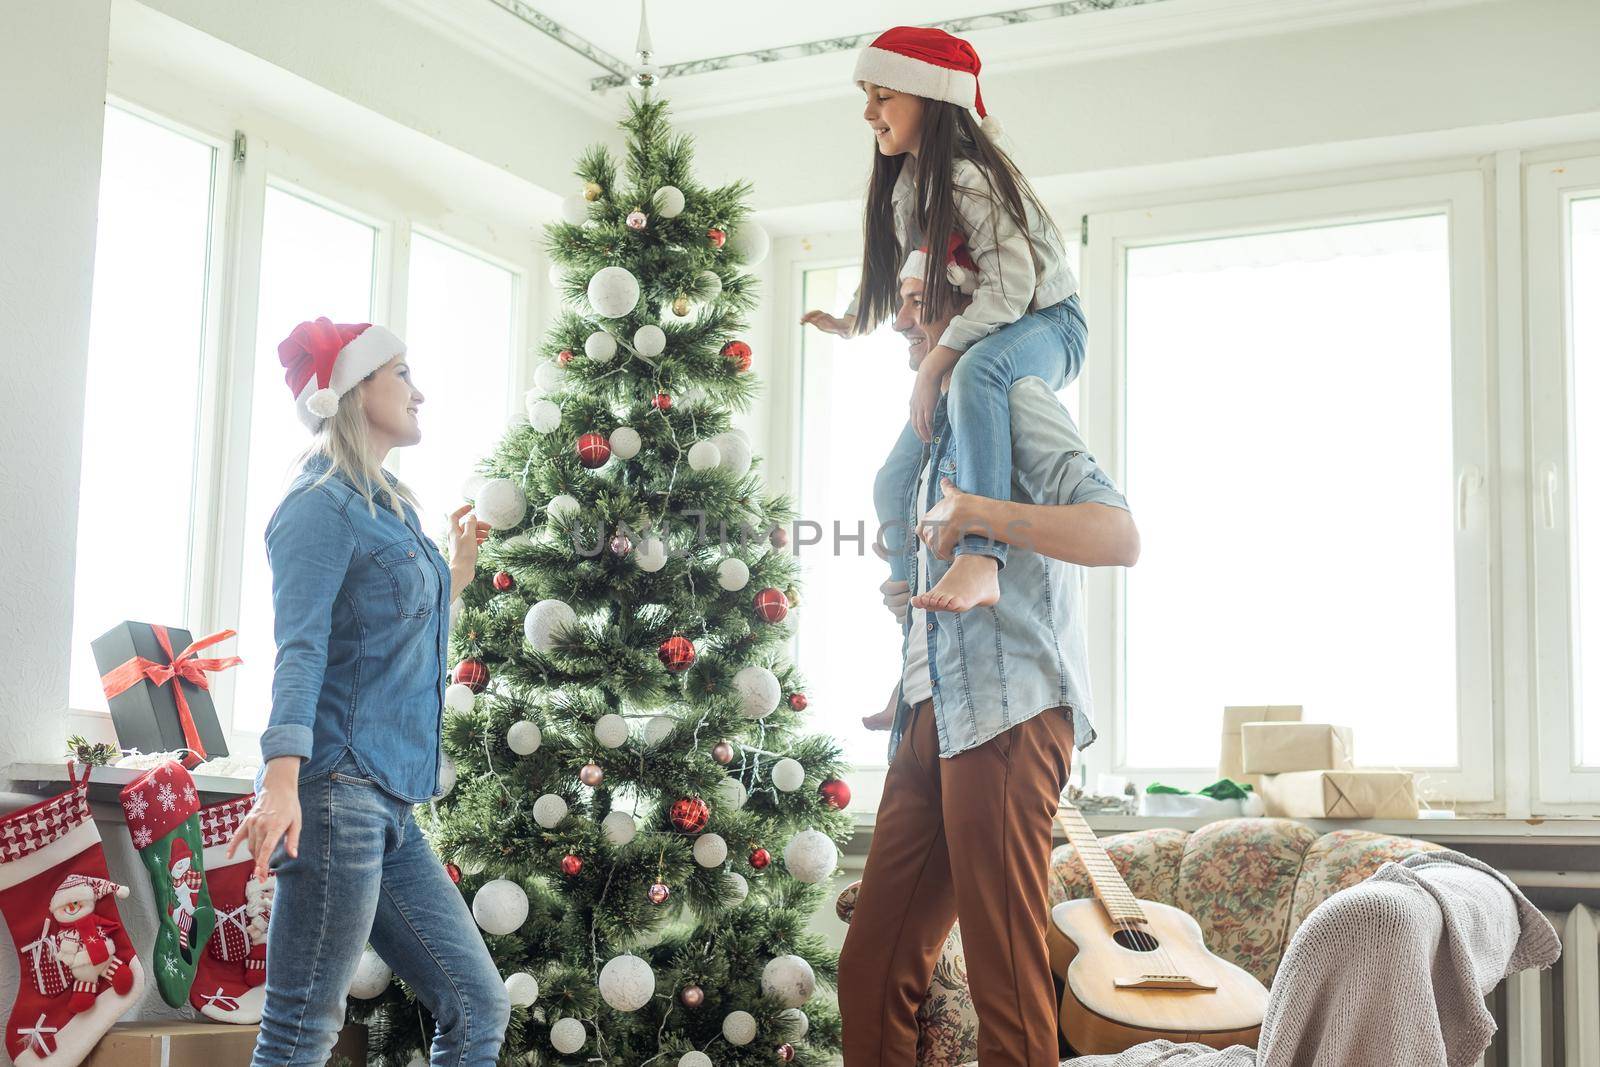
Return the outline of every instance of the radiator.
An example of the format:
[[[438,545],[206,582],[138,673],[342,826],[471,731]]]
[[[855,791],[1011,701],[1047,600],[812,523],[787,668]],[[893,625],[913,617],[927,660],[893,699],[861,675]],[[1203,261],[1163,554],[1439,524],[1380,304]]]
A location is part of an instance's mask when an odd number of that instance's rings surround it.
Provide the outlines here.
[[[1597,1067],[1600,1063],[1600,918],[1586,906],[1579,905],[1566,912],[1546,914],[1562,939],[1562,957],[1551,970],[1522,972],[1501,985],[1488,1000],[1500,1030],[1480,1063],[1480,1067]]]

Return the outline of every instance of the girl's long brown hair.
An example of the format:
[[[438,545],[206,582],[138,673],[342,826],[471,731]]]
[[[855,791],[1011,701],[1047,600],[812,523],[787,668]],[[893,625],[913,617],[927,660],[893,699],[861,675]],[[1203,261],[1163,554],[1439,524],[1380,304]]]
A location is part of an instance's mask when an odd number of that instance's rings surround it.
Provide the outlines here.
[[[945,282],[945,254],[955,223],[953,168],[958,160],[969,159],[987,176],[989,188],[971,190],[992,200],[996,209],[1005,211],[1021,232],[1028,235],[1027,205],[1031,204],[1045,225],[1054,229],[1054,222],[1007,153],[991,140],[964,107],[943,101],[925,100],[918,155],[887,156],[875,151],[865,208],[863,266],[854,334],[867,334],[895,314],[899,305],[898,274],[910,249],[901,247],[894,229],[892,193],[904,167],[913,165],[917,198],[914,217],[929,250],[923,297],[925,315],[931,322],[945,317],[953,301],[952,287]],[[1030,247],[1037,271],[1037,252]]]

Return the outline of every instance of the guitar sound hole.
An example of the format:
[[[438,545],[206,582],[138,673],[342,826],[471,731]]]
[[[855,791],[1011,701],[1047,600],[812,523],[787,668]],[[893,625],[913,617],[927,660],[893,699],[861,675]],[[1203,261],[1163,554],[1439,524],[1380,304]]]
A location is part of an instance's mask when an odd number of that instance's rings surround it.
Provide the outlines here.
[[[1140,952],[1151,952],[1159,947],[1159,943],[1153,936],[1143,929],[1134,927],[1118,929],[1112,936],[1114,941],[1120,946],[1131,951]]]

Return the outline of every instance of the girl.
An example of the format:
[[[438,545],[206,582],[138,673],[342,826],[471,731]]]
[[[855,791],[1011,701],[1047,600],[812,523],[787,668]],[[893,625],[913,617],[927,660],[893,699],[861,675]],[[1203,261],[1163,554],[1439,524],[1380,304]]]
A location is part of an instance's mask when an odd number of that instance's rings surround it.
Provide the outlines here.
[[[865,335],[896,313],[900,267],[911,248],[949,248],[954,232],[963,235],[977,265],[977,285],[970,308],[956,317],[919,367],[906,427],[874,483],[874,503],[890,553],[892,581],[904,580],[909,542],[904,520],[943,376],[955,365],[948,402],[955,443],[955,483],[962,492],[1001,500],[1011,497],[1011,445],[1008,391],[1022,377],[1039,376],[1055,391],[1076,377],[1082,362],[1084,332],[1076,285],[1059,232],[1009,157],[994,143],[977,82],[981,63],[971,45],[940,30],[897,26],[878,37],[858,60],[854,78],[868,97],[864,115],[877,146],[867,195],[862,283],[843,318],[812,310],[801,320],[842,337]],[[961,611],[997,603],[1006,545],[979,534],[968,534],[956,546],[954,563],[938,583],[915,601],[924,610]],[[943,317],[950,286],[934,282],[945,267],[938,256],[927,256],[928,318]]]
[[[439,793],[442,699],[450,603],[471,579],[486,525],[467,518],[466,506],[452,514],[449,564],[422,530],[413,496],[380,466],[391,448],[418,444],[420,392],[412,384],[403,342],[382,326],[334,324],[324,318],[300,324],[278,349],[299,415],[316,436],[298,476],[268,524],[266,539],[272,574],[277,651],[269,727],[260,738],[264,767],[254,805],[229,844],[229,855],[247,841],[260,880],[273,860],[277,886],[267,933],[266,997],[253,1067],[325,1064],[345,1016],[345,998],[367,942],[411,987],[436,1023],[431,1064],[484,1067],[495,1062],[509,1016],[508,996],[464,900],[414,822],[411,807]]]

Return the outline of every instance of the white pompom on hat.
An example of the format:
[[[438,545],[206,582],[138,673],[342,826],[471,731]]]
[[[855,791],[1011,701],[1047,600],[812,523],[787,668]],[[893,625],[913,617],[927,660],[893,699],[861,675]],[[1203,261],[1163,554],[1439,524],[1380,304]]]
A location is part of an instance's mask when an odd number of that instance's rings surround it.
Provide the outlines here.
[[[340,397],[373,372],[406,351],[405,343],[385,327],[368,324],[336,324],[324,317],[298,325],[278,347],[280,363],[286,368],[286,381],[295,397],[298,415],[312,432],[337,412]]]
[[[985,134],[993,141],[1000,137],[999,125],[986,111],[979,84],[981,61],[976,51],[968,41],[935,28],[901,26],[891,28],[878,36],[858,57],[852,81],[859,85],[868,83],[896,91],[947,102],[976,111]]]
[[[969,296],[976,291],[979,271],[963,236],[958,232],[952,231],[945,262],[946,277],[956,289]],[[925,245],[909,254],[899,274],[900,281],[910,278],[922,279],[926,277],[928,249]]]

